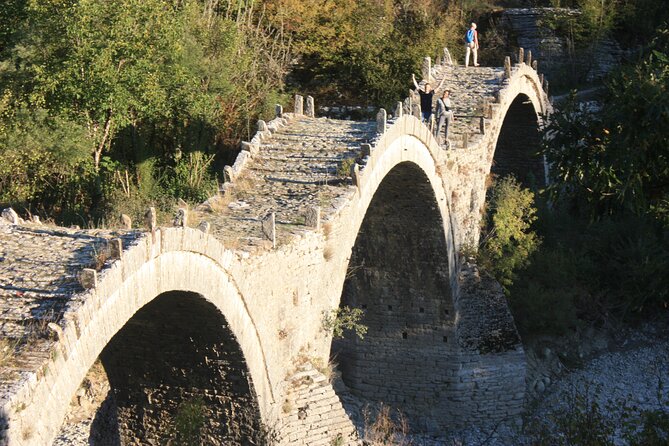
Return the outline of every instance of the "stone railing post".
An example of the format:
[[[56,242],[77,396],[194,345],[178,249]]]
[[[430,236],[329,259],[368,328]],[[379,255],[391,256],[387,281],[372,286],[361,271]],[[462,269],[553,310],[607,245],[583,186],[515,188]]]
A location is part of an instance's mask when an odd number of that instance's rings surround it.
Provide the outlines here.
[[[306,101],[305,115],[309,117],[315,117],[315,109],[314,98],[311,96],[307,96]]]
[[[297,94],[295,95],[294,108],[294,113],[297,115],[302,115],[303,113],[303,107],[304,101],[302,96]]]
[[[119,238],[115,238],[110,240],[109,240],[108,244],[110,256],[111,259],[122,259],[122,255],[123,251],[122,246],[122,240]]]
[[[203,220],[198,226],[197,229],[206,234],[208,234],[211,226],[209,222]]]
[[[386,130],[387,120],[387,114],[385,109],[381,108],[377,114],[376,118],[377,126],[377,133],[383,134]]]
[[[528,49],[526,57],[526,64],[531,67],[532,65],[532,54],[531,50]]]
[[[511,60],[509,56],[506,56],[504,60],[504,76],[507,80],[508,79],[511,77]]]
[[[121,214],[120,217],[120,222],[122,229],[126,229],[128,230],[132,229],[132,222],[131,218],[127,215],[125,214]]]
[[[276,233],[275,218],[275,214],[276,213],[272,212],[265,217],[261,222],[261,227],[262,231],[266,238],[272,242],[272,247],[275,248],[276,246]]]
[[[431,78],[431,59],[429,56],[425,57],[424,57],[422,65],[422,74],[423,80],[424,78],[426,82],[430,82]]]
[[[177,212],[173,221],[173,226],[178,227],[184,228],[187,227],[188,216],[188,212],[186,208],[179,208]]]
[[[536,60],[535,59],[532,63],[532,68],[536,71],[538,71],[538,61]]]
[[[400,100],[399,102],[398,100],[395,112],[395,117],[398,118],[402,117],[403,113],[403,104]]]
[[[519,64],[523,64],[524,62],[524,48],[520,47],[522,48],[519,48],[518,57],[518,62]]]
[[[453,63],[452,58],[448,49],[449,48],[444,47],[443,49],[444,55],[444,64],[449,66],[453,66]]]
[[[283,115],[283,108],[281,104],[276,104],[275,107],[275,115],[277,118],[281,118]]]
[[[149,207],[145,214],[145,222],[148,228],[152,235],[152,241],[155,242],[155,233],[157,226],[157,215],[154,207]]]
[[[305,214],[305,225],[309,227],[315,228],[316,230],[320,229],[321,215],[321,208],[317,206],[307,207]]]
[[[95,269],[88,268],[84,268],[79,274],[78,279],[80,284],[83,288],[87,290],[89,289],[96,288],[97,284],[97,273]]]

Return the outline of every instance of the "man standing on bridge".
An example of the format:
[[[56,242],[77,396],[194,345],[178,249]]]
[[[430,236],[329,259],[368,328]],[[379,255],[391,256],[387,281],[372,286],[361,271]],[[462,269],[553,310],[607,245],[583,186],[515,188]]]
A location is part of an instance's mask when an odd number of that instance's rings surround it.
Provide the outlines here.
[[[420,96],[421,114],[421,122],[429,123],[432,113],[432,103],[435,90],[432,90],[430,83],[426,79],[424,86],[421,88],[416,80],[415,74],[412,74],[412,79],[416,89]],[[437,87],[437,90],[441,88],[445,80],[445,76],[441,81]]]
[[[477,62],[477,54],[479,46],[477,27],[476,23],[471,23],[470,29],[466,32],[465,39],[466,46],[465,67],[469,66],[470,53],[473,53],[473,65],[476,67],[480,66]]]

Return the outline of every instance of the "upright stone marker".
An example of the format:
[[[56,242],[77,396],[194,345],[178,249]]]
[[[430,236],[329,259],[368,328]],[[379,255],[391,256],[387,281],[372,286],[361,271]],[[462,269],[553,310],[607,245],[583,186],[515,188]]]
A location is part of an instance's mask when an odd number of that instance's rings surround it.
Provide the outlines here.
[[[120,238],[117,238],[109,240],[108,245],[111,259],[118,259],[118,260],[122,259],[123,248],[122,247],[122,241]]]
[[[279,118],[283,117],[283,108],[281,104],[276,104],[275,107],[275,115],[278,119]]]
[[[522,48],[519,48],[518,57],[518,62],[519,64],[523,64],[524,62],[524,48],[520,47]]]
[[[395,112],[395,117],[398,118],[402,117],[403,113],[403,104],[400,100],[397,104]]]
[[[297,94],[295,95],[294,108],[294,113],[297,115],[302,115],[303,113],[303,107],[304,101],[302,96]]]
[[[198,226],[197,229],[206,234],[208,234],[210,230],[210,223],[206,221],[202,221]]]
[[[122,229],[128,229],[126,230],[132,229],[132,223],[131,219],[128,215],[124,214],[120,214],[120,221]]]
[[[272,247],[275,248],[276,246],[276,233],[275,218],[275,214],[276,213],[272,212],[265,217],[261,222],[261,227],[262,231],[266,238],[272,242]]]
[[[223,169],[224,177],[224,182],[226,183],[230,183],[234,181],[234,172],[231,166],[224,166],[224,171]]]
[[[306,104],[305,115],[309,117],[315,117],[315,109],[314,98],[311,96],[307,96],[306,100]]]
[[[152,240],[155,244],[155,233],[157,225],[157,217],[156,212],[154,207],[150,207],[145,214],[145,222],[148,228],[152,235]]]
[[[507,80],[508,79],[511,77],[511,60],[509,56],[506,56],[504,60],[504,76]]]
[[[17,213],[10,207],[11,208],[7,208],[2,211],[2,217],[8,221],[13,225],[17,225],[21,223],[21,220]]]
[[[269,130],[269,129],[266,122],[263,120],[258,120],[257,123],[257,130],[260,132],[264,132]]]
[[[443,49],[444,55],[444,64],[449,66],[453,66],[453,61],[450,53],[448,49],[449,48],[444,47]]]
[[[187,209],[183,208],[179,208],[173,221],[173,224],[175,227],[179,227],[183,228],[187,227],[188,213]]]
[[[526,59],[526,63],[528,66],[532,66],[532,54],[531,50],[528,49]]]
[[[426,82],[431,82],[431,59],[429,56],[425,57],[424,57],[422,65],[422,74],[423,80],[424,78]]]
[[[387,114],[385,109],[381,108],[377,114],[376,118],[377,126],[377,132],[381,134],[385,133],[386,129],[387,121]]]
[[[79,274],[78,278],[81,285],[86,290],[94,288],[97,286],[97,273],[95,269],[88,268],[84,268]]]
[[[533,60],[532,64],[532,68],[536,71],[538,71],[538,62],[537,60]]]
[[[307,207],[305,214],[305,225],[316,229],[320,229],[321,211],[320,207],[317,206]]]

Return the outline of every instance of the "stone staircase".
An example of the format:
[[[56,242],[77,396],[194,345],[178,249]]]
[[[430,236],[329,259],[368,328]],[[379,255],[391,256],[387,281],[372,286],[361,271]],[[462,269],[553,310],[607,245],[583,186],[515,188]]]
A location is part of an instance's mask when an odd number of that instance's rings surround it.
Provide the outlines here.
[[[340,400],[328,378],[308,362],[299,367],[297,371],[288,381],[292,387],[283,406],[283,410],[287,415],[284,419],[286,424],[282,431],[284,435],[280,444],[295,446],[303,445],[316,446],[338,446],[359,445],[356,429],[345,411]]]

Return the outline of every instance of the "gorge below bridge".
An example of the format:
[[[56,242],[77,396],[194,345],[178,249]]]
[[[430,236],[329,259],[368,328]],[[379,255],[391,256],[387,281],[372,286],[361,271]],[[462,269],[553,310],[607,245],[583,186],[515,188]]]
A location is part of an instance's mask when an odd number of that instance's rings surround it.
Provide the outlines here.
[[[429,128],[418,120],[415,101],[400,102],[391,120],[381,111],[376,122],[359,122],[315,117],[313,99],[297,97],[293,113],[277,108],[277,118],[260,126],[252,141],[245,143],[234,165],[226,168],[223,193],[190,211],[181,209],[173,227],[157,227],[150,213],[143,229],[64,229],[22,220],[10,209],[0,219],[0,333],[12,349],[0,366],[0,443],[8,445],[51,445],[72,400],[91,367],[100,360],[110,381],[121,444],[169,444],[175,437],[174,420],[188,403],[203,416],[200,439],[206,444],[259,444],[270,438],[276,444],[356,444],[355,426],[342,404],[341,388],[372,404],[381,402],[405,414],[413,432],[441,432],[473,424],[493,423],[520,415],[524,404],[525,355],[500,286],[458,252],[477,243],[488,175],[514,173],[523,181],[544,184],[544,164],[538,155],[539,127],[551,107],[531,56],[521,54],[501,68],[424,64],[423,76],[450,89],[455,112],[449,146],[439,145]],[[323,319],[341,305],[362,309],[368,331],[363,340],[350,336],[334,340]],[[342,381],[334,387],[323,365],[335,360]]]

